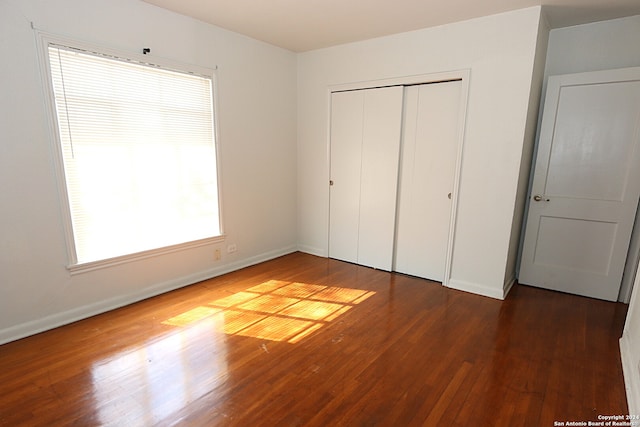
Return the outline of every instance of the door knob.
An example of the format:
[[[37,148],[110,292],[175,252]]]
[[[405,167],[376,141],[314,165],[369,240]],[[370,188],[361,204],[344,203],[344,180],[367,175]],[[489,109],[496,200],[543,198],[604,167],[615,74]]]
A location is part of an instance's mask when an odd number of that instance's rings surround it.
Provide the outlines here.
[[[551,200],[545,197],[544,200],[542,195],[536,195],[533,197],[534,201],[538,202],[543,200],[547,202]]]

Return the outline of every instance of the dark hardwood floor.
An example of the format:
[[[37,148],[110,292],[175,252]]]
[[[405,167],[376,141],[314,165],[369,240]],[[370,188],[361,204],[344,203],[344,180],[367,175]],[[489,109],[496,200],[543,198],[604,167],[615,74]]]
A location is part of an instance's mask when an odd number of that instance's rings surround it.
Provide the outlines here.
[[[218,426],[553,426],[555,421],[597,421],[597,416],[626,414],[627,408],[618,346],[627,306],[516,285],[504,302],[445,288],[439,284],[304,254],[296,253],[0,347],[0,426],[108,425],[113,426]]]

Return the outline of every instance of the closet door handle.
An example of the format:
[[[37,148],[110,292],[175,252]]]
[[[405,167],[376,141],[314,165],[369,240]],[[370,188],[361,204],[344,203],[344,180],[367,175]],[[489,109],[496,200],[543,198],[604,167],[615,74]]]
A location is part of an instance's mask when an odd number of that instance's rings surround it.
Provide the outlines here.
[[[547,202],[548,202],[551,200],[538,194],[533,197],[534,201],[538,202],[543,200]]]
[[[450,199],[452,198],[452,194],[450,191],[447,196],[449,200]]]

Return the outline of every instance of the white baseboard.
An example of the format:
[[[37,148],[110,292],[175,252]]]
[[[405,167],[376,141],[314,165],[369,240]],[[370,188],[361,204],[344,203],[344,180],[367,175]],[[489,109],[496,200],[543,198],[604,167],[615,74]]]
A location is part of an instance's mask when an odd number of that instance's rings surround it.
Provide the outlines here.
[[[631,347],[629,342],[625,335],[623,335],[619,342],[624,379],[629,413],[633,415],[640,415],[640,377],[638,369],[635,364],[632,355]]]
[[[506,281],[503,287],[503,297],[500,299],[505,299],[512,288],[516,282],[516,278],[515,277],[511,279]]]
[[[459,280],[454,279],[450,279],[447,285],[447,287],[475,294],[489,297],[501,300],[503,300],[510,289],[514,282],[515,281],[510,282],[506,290],[504,286],[501,288],[495,288],[475,283]]]
[[[51,315],[0,330],[0,345],[9,342],[13,341],[100,314],[155,296],[196,283],[285,255],[297,251],[297,246],[294,245],[268,252],[210,269],[148,287],[136,292],[116,297]]]
[[[328,257],[328,253],[327,253],[326,249],[318,248],[305,245],[298,245],[298,251],[321,257]]]

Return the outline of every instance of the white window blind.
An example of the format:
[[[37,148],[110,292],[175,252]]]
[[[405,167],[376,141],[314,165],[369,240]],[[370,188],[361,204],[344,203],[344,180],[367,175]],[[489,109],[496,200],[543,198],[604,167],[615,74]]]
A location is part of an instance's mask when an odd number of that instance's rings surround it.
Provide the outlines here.
[[[220,235],[213,102],[213,83],[211,77],[176,71],[50,44],[48,51],[76,256],[75,263],[80,264],[213,237]]]

